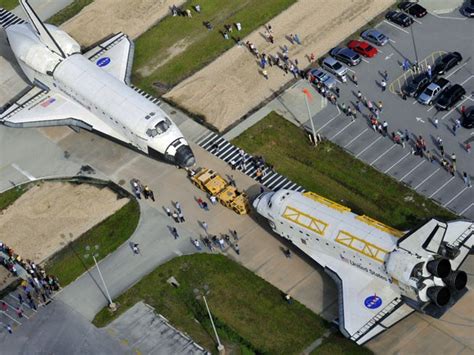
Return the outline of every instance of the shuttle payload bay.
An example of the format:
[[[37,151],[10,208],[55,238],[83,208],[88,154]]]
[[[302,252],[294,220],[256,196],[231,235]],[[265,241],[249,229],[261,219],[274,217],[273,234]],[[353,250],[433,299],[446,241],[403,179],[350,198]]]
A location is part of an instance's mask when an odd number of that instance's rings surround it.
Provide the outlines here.
[[[474,223],[462,220],[447,222],[431,219],[419,228],[408,233],[398,231],[368,217],[354,214],[350,209],[310,192],[303,193],[286,190],[275,192],[263,193],[254,200],[254,206],[259,214],[266,218],[274,232],[290,241],[314,260],[335,280],[339,291],[339,325],[342,333],[359,344],[364,343],[416,310],[420,311],[438,318],[466,292],[467,274],[458,269],[472,250],[474,242]]]
[[[161,108],[145,98],[128,86],[133,54],[133,43],[121,32],[82,54],[79,44],[66,33],[53,25],[43,24],[26,0],[19,1],[30,22],[8,26],[5,30],[12,50],[21,68],[33,86],[0,113],[0,123],[15,128],[58,126],[63,125],[90,130],[158,159],[163,159],[178,166],[187,167],[194,165],[195,159],[189,145],[178,128]]]

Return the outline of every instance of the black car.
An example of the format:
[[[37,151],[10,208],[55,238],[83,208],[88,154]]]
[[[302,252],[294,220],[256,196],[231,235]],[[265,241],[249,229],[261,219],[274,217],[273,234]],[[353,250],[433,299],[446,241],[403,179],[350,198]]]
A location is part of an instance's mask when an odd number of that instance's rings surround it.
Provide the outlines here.
[[[438,110],[448,110],[458,102],[466,93],[465,89],[459,84],[454,84],[443,92],[438,98],[436,105]]]
[[[419,4],[407,1],[402,1],[404,2],[400,3],[398,7],[403,11],[404,11],[410,15],[420,18],[424,17],[427,13],[427,10]]]
[[[474,0],[468,0],[465,5],[462,9],[462,13],[467,17],[474,18]]]
[[[466,128],[474,128],[474,106],[470,106],[464,113],[462,119],[461,125]]]
[[[398,11],[390,11],[386,14],[385,18],[390,21],[403,27],[407,27],[411,25],[414,21],[413,18],[406,14],[402,12]]]
[[[421,73],[412,79],[402,90],[405,95],[412,97],[416,97],[425,90],[425,88],[429,85],[431,81],[429,75],[426,73]]]
[[[463,59],[460,53],[458,52],[451,52],[444,55],[437,60],[432,71],[433,75],[442,75],[446,73],[455,66],[459,64],[462,60]]]

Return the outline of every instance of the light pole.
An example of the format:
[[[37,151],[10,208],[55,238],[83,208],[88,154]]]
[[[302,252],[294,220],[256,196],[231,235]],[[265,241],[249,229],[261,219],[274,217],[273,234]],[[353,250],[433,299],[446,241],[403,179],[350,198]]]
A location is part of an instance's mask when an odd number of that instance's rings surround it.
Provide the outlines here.
[[[101,272],[96,258],[99,254],[93,251],[92,254],[92,259],[93,259],[99,275],[104,287],[109,304],[108,306],[111,311],[115,311],[116,309],[116,305],[112,300],[106,284],[102,274]],[[85,249],[88,251],[91,249],[90,246],[87,245]],[[99,248],[99,245],[94,246],[96,252]],[[85,254],[83,257],[87,259],[89,256],[89,254]]]
[[[214,333],[218,344],[217,349],[220,355],[224,355],[225,353],[225,349],[222,343],[221,342],[216,329],[211,312],[210,311],[205,295],[201,293],[199,289],[195,288],[197,289],[194,289],[194,293],[196,294],[196,298],[199,298],[201,295],[203,299],[209,316]],[[208,294],[209,290],[207,285],[204,285],[204,289],[206,290],[206,294]]]
[[[312,97],[308,89],[306,88],[303,89],[303,90],[308,116],[311,126],[313,138],[313,143],[315,147],[316,145],[316,134],[314,124],[313,122],[309,104],[308,99],[309,98],[311,99]]]

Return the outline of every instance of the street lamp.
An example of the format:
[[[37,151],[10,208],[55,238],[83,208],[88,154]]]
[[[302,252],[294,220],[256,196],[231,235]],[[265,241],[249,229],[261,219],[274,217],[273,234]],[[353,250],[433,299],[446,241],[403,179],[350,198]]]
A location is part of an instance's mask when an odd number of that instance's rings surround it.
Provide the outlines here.
[[[111,311],[115,311],[116,309],[116,305],[112,300],[109,292],[102,274],[98,265],[96,257],[100,256],[97,252],[100,246],[96,244],[94,247],[95,250],[92,250],[92,254],[91,255],[97,269],[99,275],[104,287],[109,304],[108,306]],[[90,251],[91,247],[88,245],[85,247],[86,251]],[[89,256],[89,254],[84,254],[84,258],[87,259]]]
[[[225,349],[223,345],[220,341],[213,319],[212,315],[209,308],[205,295],[201,293],[199,289],[195,288],[193,291],[196,295],[197,300],[201,295],[203,299],[210,319],[211,323],[217,342],[218,346],[217,347],[218,352],[222,355],[225,354]],[[206,285],[203,286],[204,289],[206,294],[209,294],[209,287]]]
[[[311,126],[313,138],[313,143],[315,147],[316,145],[316,133],[313,120],[312,117],[308,100],[310,100],[312,99],[312,95],[311,94],[307,88],[304,88],[303,90],[305,102],[307,110],[308,116]]]

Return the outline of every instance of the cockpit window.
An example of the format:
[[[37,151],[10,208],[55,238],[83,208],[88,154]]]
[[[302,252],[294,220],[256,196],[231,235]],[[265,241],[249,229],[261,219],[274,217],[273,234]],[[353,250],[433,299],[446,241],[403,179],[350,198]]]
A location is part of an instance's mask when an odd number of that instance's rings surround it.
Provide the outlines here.
[[[161,121],[156,124],[155,127],[147,130],[146,133],[149,137],[154,137],[158,135],[159,134],[165,133],[170,127],[171,125],[171,121],[167,118],[165,116],[164,120]]]

